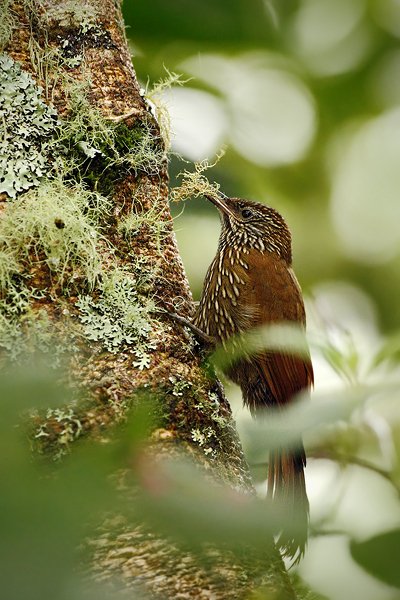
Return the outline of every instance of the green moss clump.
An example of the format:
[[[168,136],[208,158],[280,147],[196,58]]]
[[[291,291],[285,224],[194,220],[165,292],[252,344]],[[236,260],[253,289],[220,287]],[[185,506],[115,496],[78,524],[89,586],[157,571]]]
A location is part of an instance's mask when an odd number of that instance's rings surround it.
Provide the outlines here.
[[[57,138],[57,146],[61,152],[62,161],[66,161],[74,170],[82,168],[85,163],[99,155],[102,156],[104,152],[108,152],[107,148],[112,148],[114,144],[114,134],[115,124],[105,119],[101,112],[90,104],[86,94],[88,86],[87,82],[70,82],[66,81],[64,87],[68,97],[69,113],[68,118],[63,120],[59,124]]]
[[[72,173],[74,177],[89,182],[106,194],[110,192],[112,184],[132,169],[137,173],[144,172],[148,174],[158,173],[165,158],[165,150],[161,139],[157,134],[151,122],[136,121],[131,128],[124,123],[117,123],[106,119],[99,110],[91,105],[86,95],[86,84],[81,83],[65,85],[68,96],[70,111],[67,119],[63,120],[59,125],[56,144],[56,149],[61,155],[60,171]]]
[[[136,123],[133,127],[129,128],[124,124],[118,124],[115,128],[115,153],[114,164],[119,165],[126,165],[138,172],[144,172],[148,174],[158,173],[165,158],[165,149],[161,137],[159,137],[150,122],[141,121]]]

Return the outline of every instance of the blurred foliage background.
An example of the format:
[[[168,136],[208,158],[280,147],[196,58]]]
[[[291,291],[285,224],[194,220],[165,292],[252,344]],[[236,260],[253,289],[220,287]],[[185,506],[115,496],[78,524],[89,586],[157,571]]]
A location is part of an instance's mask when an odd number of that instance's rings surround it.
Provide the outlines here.
[[[262,201],[278,209],[286,218],[293,232],[294,266],[307,300],[309,334],[316,374],[316,388],[311,405],[315,411],[328,397],[349,403],[351,410],[333,425],[320,425],[305,436],[309,457],[307,475],[313,534],[306,557],[297,571],[312,588],[332,599],[379,600],[399,598],[397,568],[400,545],[400,465],[400,413],[399,396],[400,304],[400,204],[398,196],[400,185],[400,3],[396,0],[176,0],[168,2],[139,0],[123,4],[136,70],[144,88],[165,76],[165,69],[182,74],[187,83],[164,92],[163,99],[169,109],[172,130],[171,185],[176,185],[176,176],[189,162],[213,158],[223,144],[228,148],[225,155],[209,174],[226,194]],[[199,296],[204,274],[215,252],[219,231],[218,214],[203,200],[173,207],[179,245],[195,298]],[[240,393],[228,384],[228,391],[249,460],[254,466],[262,462],[249,417],[241,408]],[[264,465],[254,467],[254,474],[263,490]],[[360,400],[352,404],[353,390],[360,392]]]

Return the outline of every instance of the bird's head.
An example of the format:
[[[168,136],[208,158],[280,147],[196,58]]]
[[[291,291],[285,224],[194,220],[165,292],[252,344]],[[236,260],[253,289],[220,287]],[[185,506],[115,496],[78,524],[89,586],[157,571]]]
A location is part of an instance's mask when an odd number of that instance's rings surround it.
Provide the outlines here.
[[[206,195],[205,197],[217,207],[220,213],[222,226],[220,240],[220,244],[232,246],[239,249],[242,247],[258,249],[262,252],[276,253],[290,265],[292,260],[291,245],[291,233],[283,217],[274,209],[258,202],[236,198],[229,198],[221,193],[217,196]]]

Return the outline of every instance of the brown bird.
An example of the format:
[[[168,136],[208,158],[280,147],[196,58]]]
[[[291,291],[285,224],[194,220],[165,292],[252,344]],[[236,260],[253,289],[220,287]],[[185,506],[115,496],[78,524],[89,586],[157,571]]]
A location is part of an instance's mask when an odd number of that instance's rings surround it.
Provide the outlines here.
[[[205,196],[219,209],[222,225],[217,253],[207,272],[201,297],[193,322],[193,327],[214,345],[224,343],[233,336],[264,325],[289,322],[305,327],[305,313],[301,290],[292,268],[291,234],[282,216],[275,210],[261,203],[220,195],[219,197]],[[300,392],[309,389],[313,383],[313,371],[310,358],[289,352],[264,350],[254,355],[241,358],[229,368],[228,376],[241,387],[244,403],[255,417],[263,416],[268,410],[284,408]],[[284,554],[297,561],[304,552],[307,536],[309,506],[305,487],[304,470],[306,459],[302,443],[300,439],[296,449],[280,449],[271,451],[268,476],[268,496],[279,504],[285,502],[296,526],[296,534],[282,530],[278,542]]]

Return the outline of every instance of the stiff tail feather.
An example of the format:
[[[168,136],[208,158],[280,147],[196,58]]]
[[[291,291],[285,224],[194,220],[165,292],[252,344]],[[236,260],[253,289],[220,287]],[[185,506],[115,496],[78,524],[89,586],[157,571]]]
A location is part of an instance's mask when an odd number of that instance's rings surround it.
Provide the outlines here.
[[[271,451],[270,456],[268,475],[268,498],[276,504],[279,514],[283,514],[282,521],[278,524],[279,534],[277,545],[281,550],[284,556],[288,558],[295,564],[300,560],[304,553],[308,537],[309,505],[305,484],[304,471],[306,460],[304,449],[302,445],[294,451],[280,449]]]

